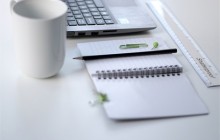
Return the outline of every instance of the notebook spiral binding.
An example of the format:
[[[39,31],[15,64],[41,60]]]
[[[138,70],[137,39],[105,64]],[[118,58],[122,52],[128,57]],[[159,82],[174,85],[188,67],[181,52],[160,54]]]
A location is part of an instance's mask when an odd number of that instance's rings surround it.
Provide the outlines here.
[[[168,76],[173,75],[171,76],[180,75],[181,72],[182,74],[183,68],[177,65],[168,65],[164,66],[149,67],[141,68],[131,68],[127,69],[109,70],[102,70],[96,71],[96,73],[91,75],[96,77],[99,79],[114,79],[121,78],[119,79],[126,78],[142,78],[152,76],[150,77],[158,76],[156,77],[163,76]]]

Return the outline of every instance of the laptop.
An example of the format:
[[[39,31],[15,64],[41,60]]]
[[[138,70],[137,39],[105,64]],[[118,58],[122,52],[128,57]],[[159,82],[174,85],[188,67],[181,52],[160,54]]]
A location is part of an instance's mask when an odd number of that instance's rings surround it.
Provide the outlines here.
[[[156,28],[156,25],[146,12],[135,0],[64,0],[68,6],[67,19],[67,37],[80,36],[108,35],[117,34],[128,33],[144,31]]]

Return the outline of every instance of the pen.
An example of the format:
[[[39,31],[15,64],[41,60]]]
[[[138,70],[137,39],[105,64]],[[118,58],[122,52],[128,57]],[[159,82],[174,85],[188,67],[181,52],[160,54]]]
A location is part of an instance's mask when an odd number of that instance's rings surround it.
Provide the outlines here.
[[[111,58],[126,57],[138,56],[149,55],[165,54],[176,53],[177,51],[177,49],[176,48],[172,48],[170,49],[156,50],[150,51],[134,52],[127,53],[113,54],[96,55],[84,56],[76,57],[72,59],[87,60],[91,60],[102,59]]]

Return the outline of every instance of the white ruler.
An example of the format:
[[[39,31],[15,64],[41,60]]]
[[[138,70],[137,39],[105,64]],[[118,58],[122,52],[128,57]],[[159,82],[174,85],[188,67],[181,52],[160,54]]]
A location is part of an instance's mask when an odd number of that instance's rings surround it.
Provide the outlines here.
[[[184,55],[188,60],[196,71],[202,80],[203,80],[207,87],[219,86],[220,84],[220,74],[208,58],[203,52],[192,38],[169,10],[167,7],[158,0],[153,0],[155,1],[148,1],[147,4],[148,6],[155,15],[160,22],[180,49]]]

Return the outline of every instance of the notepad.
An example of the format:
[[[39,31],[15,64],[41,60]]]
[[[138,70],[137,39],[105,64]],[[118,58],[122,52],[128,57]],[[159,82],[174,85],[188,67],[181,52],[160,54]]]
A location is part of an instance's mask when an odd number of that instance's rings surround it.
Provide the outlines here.
[[[103,104],[106,113],[109,118],[117,120],[143,119],[152,118],[175,117],[183,116],[200,115],[208,114],[208,109],[184,73],[184,69],[182,66],[173,54],[163,54],[159,55],[135,56],[121,58],[113,58],[93,60],[85,61],[87,69],[94,84],[98,92],[107,93],[108,101]],[[162,39],[158,38],[136,38],[138,39],[104,41],[98,42],[81,43],[77,45],[82,55],[82,56],[89,55],[94,55],[118,53],[123,53],[143,51],[151,51],[153,49],[153,42],[158,42],[159,44],[158,49],[167,49],[168,47]],[[149,47],[145,47],[126,49],[120,49],[119,46],[124,44],[128,44],[131,43],[147,43]]]

